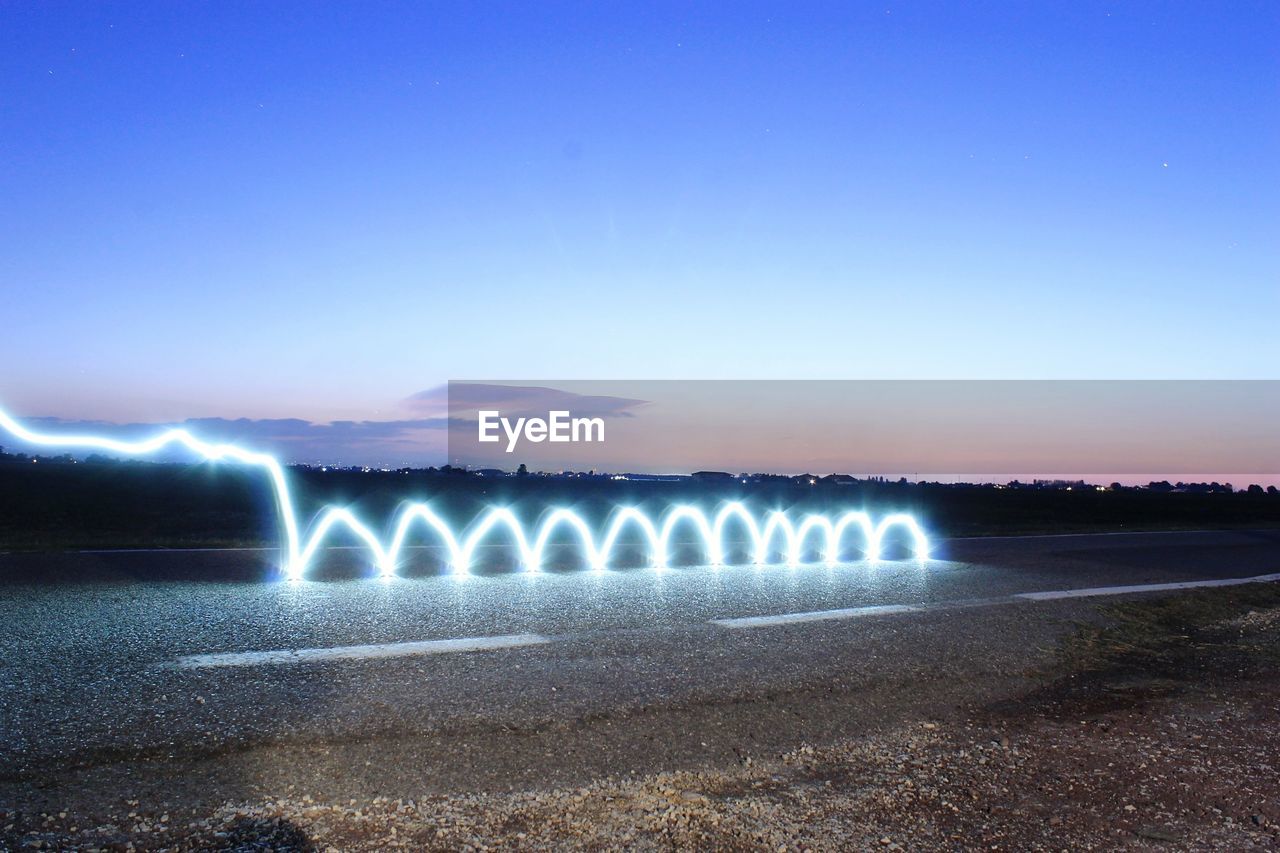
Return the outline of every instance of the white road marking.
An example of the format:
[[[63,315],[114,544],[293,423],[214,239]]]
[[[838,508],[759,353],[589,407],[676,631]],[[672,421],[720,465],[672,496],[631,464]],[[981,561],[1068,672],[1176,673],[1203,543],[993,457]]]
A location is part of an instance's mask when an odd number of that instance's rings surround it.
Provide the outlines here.
[[[914,605],[894,604],[746,617],[710,619],[710,623],[730,630],[886,615],[893,615],[1033,601],[1157,592],[1263,583],[1280,581],[1280,573],[1249,577],[1018,593],[1003,597],[924,603]],[[180,657],[175,662],[176,667],[185,669],[219,667],[292,664],[344,660],[377,659],[419,655],[490,650],[547,644],[553,639],[536,633],[496,636],[305,649],[199,654]]]
[[[1101,596],[1151,592],[1170,591],[1198,588],[1218,587],[1267,582],[1280,580],[1280,573],[1253,577],[1122,586],[1021,593],[1014,596],[1019,599],[1041,601],[1068,598]]]
[[[716,619],[710,620],[713,624],[728,628],[750,628],[776,625],[829,620],[838,620],[878,615],[895,614],[918,611],[921,607],[906,605],[877,605],[872,606],[750,617]]]
[[[1137,585],[1019,593],[1004,597],[924,603],[916,605],[885,605],[739,618],[711,619],[709,623],[732,629],[750,628],[877,615],[894,615],[917,612],[925,612],[1035,601],[1169,591],[1209,587],[1219,587],[1280,581],[1280,573],[1251,577]]]
[[[295,664],[343,660],[355,660],[389,658],[418,655],[491,650],[537,645],[552,642],[548,637],[534,634],[509,635],[395,643],[286,650],[188,655],[177,659],[176,666],[183,669],[214,667]]]
[[[971,536],[950,537],[940,541],[960,543],[982,541],[1035,540],[1042,539],[1107,537],[1164,535],[1250,533],[1259,531],[1227,529],[1186,529],[1184,530],[1119,530],[1115,531],[1031,534]]]

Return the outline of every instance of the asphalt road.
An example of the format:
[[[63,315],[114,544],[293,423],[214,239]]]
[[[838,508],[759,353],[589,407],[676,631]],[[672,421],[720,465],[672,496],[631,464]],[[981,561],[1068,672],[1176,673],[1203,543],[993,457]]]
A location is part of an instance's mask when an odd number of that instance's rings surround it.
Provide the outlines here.
[[[645,569],[306,581],[194,580],[253,576],[272,554],[254,551],[0,555],[0,799],[22,804],[103,803],[126,796],[223,800],[294,786],[328,796],[517,786],[741,759],[744,754],[875,726],[904,713],[926,715],[1007,691],[1077,618],[1087,618],[1094,599],[1022,594],[1256,577],[1280,572],[1280,531],[1131,534],[955,540],[936,544],[934,559],[820,566]]]

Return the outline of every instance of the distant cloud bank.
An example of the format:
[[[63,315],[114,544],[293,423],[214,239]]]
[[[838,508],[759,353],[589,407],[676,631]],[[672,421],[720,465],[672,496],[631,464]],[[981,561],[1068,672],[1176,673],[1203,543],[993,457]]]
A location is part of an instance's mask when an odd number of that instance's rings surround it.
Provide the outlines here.
[[[285,462],[380,466],[437,465],[444,461],[450,418],[440,417],[379,421],[340,421],[317,423],[300,419],[196,418],[164,423],[115,423],[103,421],[38,417],[24,420],[36,430],[51,433],[85,433],[130,440],[141,439],[172,428],[183,428],[205,440],[230,443],[272,453]],[[45,448],[28,447],[0,436],[0,444],[29,452],[50,452]]]
[[[478,409],[495,409],[510,417],[546,416],[551,410],[566,410],[579,417],[634,417],[633,410],[647,404],[647,400],[617,396],[586,394],[544,386],[472,382],[452,382],[416,393],[405,400],[410,410],[435,414],[447,414],[455,419],[474,414]]]

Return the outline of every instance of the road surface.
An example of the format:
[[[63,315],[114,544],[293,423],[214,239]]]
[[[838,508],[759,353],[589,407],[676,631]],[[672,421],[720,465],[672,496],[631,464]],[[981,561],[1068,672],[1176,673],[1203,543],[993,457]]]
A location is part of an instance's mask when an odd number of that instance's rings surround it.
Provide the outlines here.
[[[284,582],[192,579],[253,577],[270,553],[237,551],[0,555],[0,800],[26,808],[104,808],[129,796],[193,804],[304,790],[329,798],[568,784],[594,776],[713,764],[873,728],[910,713],[922,716],[1008,694],[1077,619],[1088,618],[1098,597],[1146,586],[1229,581],[1280,574],[1280,531],[1089,535],[955,540],[938,544],[929,562],[607,571]]]

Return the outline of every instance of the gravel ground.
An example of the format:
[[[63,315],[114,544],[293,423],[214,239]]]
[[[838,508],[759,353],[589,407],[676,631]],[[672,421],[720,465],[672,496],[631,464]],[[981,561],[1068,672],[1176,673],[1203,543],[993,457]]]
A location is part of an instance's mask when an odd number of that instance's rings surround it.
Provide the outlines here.
[[[1099,849],[1130,848],[1269,849],[1280,847],[1280,791],[1280,691],[1271,686],[1209,701],[1162,701],[1140,710],[1112,711],[1079,719],[970,719],[952,724],[927,721],[876,736],[820,747],[805,745],[784,755],[717,771],[658,774],[635,779],[605,779],[580,788],[487,795],[319,803],[307,795],[258,803],[229,803],[205,819],[178,825],[167,815],[134,810],[101,827],[74,827],[63,816],[40,817],[22,837],[10,836],[16,847],[136,849],[302,849],[333,850],[545,848],[640,849],[728,848],[749,850],[938,849]]]
[[[279,797],[227,802],[201,813],[164,810],[135,800],[94,818],[70,813],[2,812],[0,842],[9,848],[90,849],[378,850],[389,849],[838,849],[1280,849],[1280,589],[1262,585],[1102,606],[1099,619],[1081,625],[1028,690],[923,719],[906,717],[873,733],[808,743],[776,753],[739,754],[730,762],[695,770],[603,776],[575,786],[532,785],[510,792],[428,794],[414,798],[377,796],[337,799],[294,787]]]

